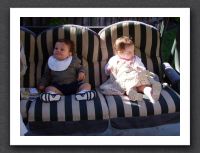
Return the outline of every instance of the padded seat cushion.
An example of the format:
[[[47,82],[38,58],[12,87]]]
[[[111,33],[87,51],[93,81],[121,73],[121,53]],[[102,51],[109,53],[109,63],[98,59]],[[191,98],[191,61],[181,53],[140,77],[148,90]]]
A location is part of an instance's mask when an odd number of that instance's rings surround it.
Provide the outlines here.
[[[76,101],[75,99],[75,95],[66,96],[62,96],[60,101],[58,102],[46,103],[41,102],[39,98],[36,99],[32,101],[33,102],[27,101],[28,102],[21,101],[21,113],[23,117],[28,119],[28,122],[35,122],[40,121],[46,122],[57,121],[61,122],[66,121],[72,121],[93,120],[108,120],[109,118],[108,108],[105,99],[101,93],[97,91],[97,93],[98,93],[96,98],[90,101]],[[28,112],[28,116],[26,116],[26,111]]]
[[[107,101],[110,114],[111,121],[111,125],[115,125],[116,123],[115,124],[116,119],[120,119],[120,120],[137,117],[143,117],[156,116],[164,114],[168,114],[175,113],[180,111],[180,98],[179,96],[174,90],[167,86],[164,86],[161,92],[159,102],[152,104],[144,95],[143,101],[139,102],[140,101],[132,101],[126,96],[106,96],[106,101]]]

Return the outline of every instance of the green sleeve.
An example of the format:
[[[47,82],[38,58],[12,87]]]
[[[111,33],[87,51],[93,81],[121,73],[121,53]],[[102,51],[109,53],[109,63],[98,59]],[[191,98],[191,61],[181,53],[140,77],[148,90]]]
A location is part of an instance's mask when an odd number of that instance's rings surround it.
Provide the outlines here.
[[[45,86],[45,87],[49,85],[50,81],[50,76],[51,78],[50,73],[50,69],[48,68],[48,64],[46,64],[44,73],[43,74],[39,82],[39,86]]]

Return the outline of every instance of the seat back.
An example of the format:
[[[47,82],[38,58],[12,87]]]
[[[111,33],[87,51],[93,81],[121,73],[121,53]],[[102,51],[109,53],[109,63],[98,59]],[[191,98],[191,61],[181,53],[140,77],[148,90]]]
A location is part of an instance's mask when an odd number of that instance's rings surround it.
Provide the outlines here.
[[[106,79],[104,71],[104,66],[110,57],[113,56],[113,46],[116,39],[122,36],[127,36],[132,38],[134,42],[135,46],[135,52],[137,56],[141,57],[142,61],[148,70],[149,70],[155,73],[159,76],[161,77],[161,72],[162,74],[161,67],[161,63],[160,40],[160,34],[157,28],[156,28],[152,26],[141,22],[135,21],[123,21],[111,25],[107,27],[106,27],[99,32],[101,45],[102,59],[102,63],[101,61],[102,67],[102,77],[104,81]]]
[[[23,27],[21,27],[20,30],[20,40],[21,44],[19,45],[23,46],[26,59],[27,68],[25,73],[24,75],[20,77],[20,87],[35,87],[36,85],[36,81],[35,77],[36,71],[35,72],[36,54],[36,35],[31,31]]]
[[[37,80],[38,82],[43,73],[49,56],[52,55],[54,46],[57,40],[62,38],[69,39],[73,41],[75,45],[75,51],[77,55],[86,69],[87,73],[86,77],[86,81],[90,83],[91,84],[93,88],[99,85],[100,84],[99,77],[99,63],[98,65],[99,57],[99,37],[96,33],[89,29],[85,27],[76,25],[61,25],[63,26],[54,27],[47,30],[38,35],[37,40],[38,54],[37,75]]]

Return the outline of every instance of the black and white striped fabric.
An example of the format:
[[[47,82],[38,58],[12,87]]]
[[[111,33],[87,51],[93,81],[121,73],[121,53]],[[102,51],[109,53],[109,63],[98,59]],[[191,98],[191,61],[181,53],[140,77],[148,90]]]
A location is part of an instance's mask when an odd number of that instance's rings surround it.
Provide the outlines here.
[[[160,53],[160,35],[156,28],[140,22],[130,21],[123,21],[104,28],[104,29],[99,32],[99,36],[91,30],[85,27],[74,25],[66,25],[52,28],[45,31],[38,35],[36,40],[34,34],[27,30],[21,29],[20,38],[24,45],[28,68],[26,73],[21,83],[21,87],[35,87],[42,75],[48,58],[52,53],[55,42],[60,38],[67,38],[73,40],[75,44],[75,50],[82,63],[86,68],[88,72],[87,81],[90,82],[93,88],[98,86],[108,78],[105,74],[104,67],[108,60],[113,54],[113,50],[112,45],[117,38],[123,35],[130,36],[134,38],[136,49],[136,54],[141,57],[144,64],[149,70],[161,76],[161,71],[160,67],[161,62]],[[29,123],[40,122],[46,122],[85,121],[90,121],[101,120],[105,121],[111,118],[111,125],[116,125],[115,119],[124,119],[136,117],[157,116],[161,114],[172,114],[180,111],[180,96],[169,87],[164,87],[161,93],[161,96],[158,103],[153,105],[148,100],[144,98],[144,102],[135,102],[131,101],[125,96],[107,96],[105,97],[97,90],[97,97],[90,101],[78,101],[75,99],[75,95],[67,96],[62,96],[60,101],[56,103],[43,103],[37,100],[29,101],[21,101],[20,111],[24,119],[27,119]],[[101,50],[99,45],[99,44],[101,44]]]
[[[23,119],[23,120],[27,122],[28,118],[28,111],[30,107],[31,103],[31,101],[27,100],[20,100],[20,112]]]
[[[21,27],[20,30],[20,37],[21,45],[23,45],[27,64],[27,68],[26,72],[24,76],[20,78],[20,87],[27,87],[25,88],[31,87],[35,87],[36,85],[36,78],[35,80],[36,72],[36,68],[35,70],[37,58],[36,55],[36,35],[31,31],[23,27]]]
[[[84,101],[86,100],[79,101],[75,100],[75,95],[66,96],[62,96],[60,101],[56,103],[45,103],[41,102],[39,98],[36,99],[32,101],[33,102],[27,101],[23,106],[24,110],[27,106],[29,106],[27,119],[28,117],[28,122],[46,122],[57,121],[61,122],[66,121],[73,121],[94,120],[108,120],[109,118],[108,108],[105,99],[102,94],[97,91],[97,96],[95,99],[88,101]],[[24,111],[26,110],[22,111],[22,112],[26,112]]]
[[[27,74],[32,73],[29,76],[33,82],[29,83],[30,81],[26,84],[21,85],[24,87],[32,87],[32,85],[35,87],[42,75],[45,66],[49,56],[52,55],[54,45],[57,40],[62,38],[71,39],[75,44],[75,49],[77,56],[81,59],[82,63],[86,68],[88,72],[86,81],[90,82],[93,88],[94,88],[100,84],[99,59],[99,36],[94,32],[88,28],[76,25],[65,25],[57,27],[51,28],[39,34],[36,39],[36,51],[30,48],[35,45],[35,40],[33,36],[27,31],[21,30],[21,39],[25,44],[27,61],[31,61],[32,65],[28,63],[28,69]],[[107,121],[109,118],[108,108],[105,99],[101,93],[97,92],[97,96],[93,100],[87,101],[79,101],[75,100],[75,95],[67,96],[62,96],[60,101],[56,103],[43,103],[39,101],[39,99],[30,101],[26,100],[21,100],[20,110],[24,120],[26,120],[30,123],[39,122],[51,122],[80,121],[84,121],[88,120],[92,121],[97,120]],[[107,125],[107,122],[103,122],[103,124]]]
[[[98,34],[97,34],[91,30],[85,27],[76,25],[62,25],[64,26],[60,26],[49,29],[45,31],[38,35],[37,39],[38,55],[38,62],[36,72],[37,70],[37,81],[41,78],[41,74],[42,75],[49,56],[52,55],[54,46],[57,40],[62,38],[69,39],[73,41],[75,45],[75,51],[77,55],[81,60],[83,65],[86,69],[88,75],[86,77],[86,81],[90,83],[91,84],[93,88],[99,85],[100,84],[99,59],[99,38]]]
[[[109,58],[113,55],[113,45],[115,41],[118,37],[125,36],[132,37],[135,44],[135,50],[137,56],[141,57],[142,61],[148,70],[155,73],[160,77],[162,77],[161,65],[160,42],[160,34],[158,30],[152,26],[136,21],[122,21],[124,22],[119,22],[104,28],[99,32],[101,44],[101,50],[102,56],[101,65],[101,69],[103,81],[107,80],[107,77],[104,72],[104,67]],[[164,114],[172,114],[180,111],[180,98],[178,94],[174,90],[165,85],[161,92],[161,95],[158,103],[152,104],[148,99],[144,97],[142,102],[137,101],[133,102],[126,96],[105,96],[107,101],[110,114],[111,125],[118,128],[123,128],[126,120],[128,119],[140,117],[158,116]],[[134,123],[130,123],[133,121],[130,121],[127,125],[128,128],[134,127]]]
[[[159,76],[161,76],[161,69],[160,42],[160,34],[158,30],[154,27],[150,25],[141,22],[135,21],[123,21],[111,25],[106,27],[99,32],[99,33],[101,40],[101,48],[102,52],[101,59],[102,57],[101,64],[101,69],[103,81],[105,81],[106,77],[104,71],[104,66],[109,58],[114,55],[113,54],[113,46],[116,39],[122,36],[127,36],[132,38],[134,42],[135,46],[135,51],[137,56],[141,57],[142,61],[148,70],[155,73]]]
[[[160,97],[159,102],[158,102],[154,104],[149,101],[150,100],[144,97],[143,100],[144,101],[130,101],[128,97],[126,96],[106,96],[106,98],[108,105],[111,119],[114,118],[120,117],[121,118],[128,118],[135,117],[150,116],[164,114],[179,112],[180,110],[180,104],[179,95],[173,91],[170,87],[166,86],[165,86],[161,92],[161,96]]]
[[[180,97],[174,90],[167,86],[166,86],[162,89],[159,101],[154,104],[152,104],[144,95],[143,101],[130,101],[130,99],[126,96],[106,96],[106,100],[108,105],[109,112],[110,114],[111,126],[121,129],[126,128],[141,128],[154,126],[171,123],[175,122],[179,122],[180,102]]]

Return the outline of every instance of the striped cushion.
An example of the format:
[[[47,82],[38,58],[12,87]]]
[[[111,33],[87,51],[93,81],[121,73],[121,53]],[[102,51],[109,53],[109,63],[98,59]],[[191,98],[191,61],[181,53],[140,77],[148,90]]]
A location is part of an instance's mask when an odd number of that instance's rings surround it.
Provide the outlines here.
[[[75,99],[75,95],[67,96],[63,96],[61,97],[61,101],[52,103],[43,103],[39,101],[39,99],[32,102],[31,101],[30,107],[28,110],[28,121],[30,122],[43,121],[41,122],[60,121],[58,122],[67,121],[72,121],[93,120],[105,120],[109,119],[108,108],[105,99],[101,93],[97,92],[98,97],[93,100],[89,101],[76,101]],[[25,105],[23,108],[25,109]],[[27,103],[26,106],[28,105]]]
[[[132,37],[135,44],[135,48],[136,54],[140,57],[141,57],[142,61],[147,68],[148,69],[153,72],[161,76],[161,71],[160,44],[160,34],[158,30],[154,27],[150,25],[141,22],[135,21],[123,21],[111,25],[107,27],[106,27],[99,32],[101,43],[101,48],[102,56],[101,54],[102,62],[102,66],[100,67],[104,68],[104,65],[108,59],[112,56],[113,56],[113,46],[115,41],[118,37],[125,36]],[[103,68],[102,71],[101,69],[103,81],[105,81],[105,77]]]
[[[120,119],[124,118],[143,117],[155,116],[163,114],[169,114],[173,113],[180,112],[180,98],[179,96],[174,90],[167,86],[164,86],[162,92],[161,90],[161,95],[158,103],[152,104],[149,100],[144,97],[142,102],[134,101],[130,101],[128,97],[126,96],[106,96],[106,101],[107,101],[110,114],[111,122],[112,125],[115,125],[115,120],[116,118]]]
[[[21,27],[20,30],[20,40],[22,44],[24,47],[25,57],[26,55],[27,68],[26,72],[24,76],[20,78],[20,87],[35,87],[36,83],[35,76],[35,72],[36,54],[36,49],[35,51],[36,45],[36,37],[34,33],[27,29]]]
[[[96,33],[89,29],[85,27],[76,25],[62,25],[64,26],[55,27],[47,30],[38,35],[37,40],[38,54],[37,75],[37,82],[40,79],[43,72],[49,56],[52,55],[53,49],[55,42],[59,39],[64,38],[72,40],[75,44],[75,51],[82,62],[87,71],[86,81],[91,83],[92,87],[98,86],[100,84],[99,63],[98,65],[99,57],[99,37]]]
[[[20,112],[24,121],[27,121],[28,119],[28,111],[30,107],[31,103],[31,101],[24,100],[20,100]]]

